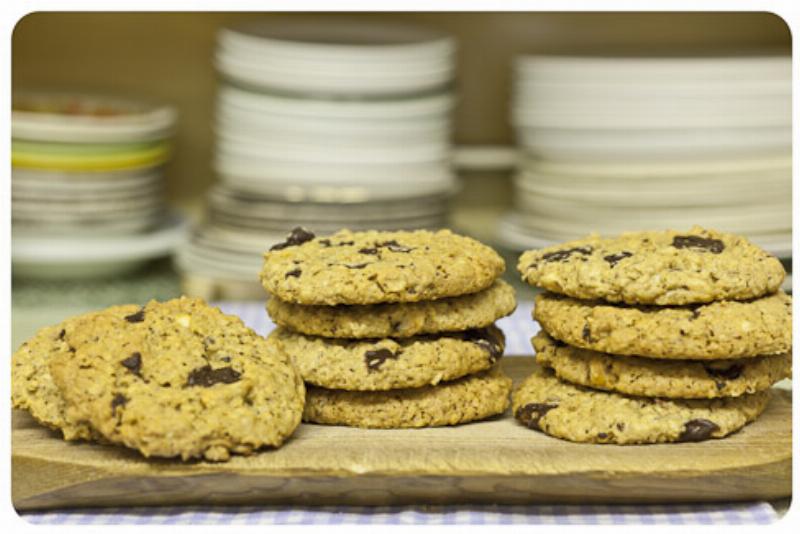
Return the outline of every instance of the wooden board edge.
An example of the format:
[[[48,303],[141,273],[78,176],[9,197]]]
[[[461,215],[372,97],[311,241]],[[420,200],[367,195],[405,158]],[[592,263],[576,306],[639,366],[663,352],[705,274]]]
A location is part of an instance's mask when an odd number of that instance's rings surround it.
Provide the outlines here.
[[[498,475],[456,476],[385,476],[379,475],[294,477],[216,473],[163,477],[159,476],[109,477],[98,473],[91,479],[42,492],[12,492],[12,502],[18,511],[81,507],[182,505],[305,505],[473,504],[589,503],[596,504],[674,503],[728,501],[767,500],[792,496],[791,459],[784,460],[745,469],[734,468],[713,473],[677,472],[659,475],[594,472],[530,476]]]

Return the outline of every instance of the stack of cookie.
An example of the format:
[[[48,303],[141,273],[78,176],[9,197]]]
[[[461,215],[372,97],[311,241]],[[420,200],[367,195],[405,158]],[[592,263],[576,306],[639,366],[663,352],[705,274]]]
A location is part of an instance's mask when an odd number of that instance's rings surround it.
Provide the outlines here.
[[[529,427],[571,441],[621,444],[696,441],[726,436],[754,420],[766,408],[772,384],[791,375],[791,298],[779,290],[785,275],[781,262],[741,237],[695,227],[684,233],[672,231],[627,233],[607,240],[596,236],[522,254],[518,267],[525,281],[548,291],[536,297],[534,316],[543,330],[532,340],[537,353],[537,365],[533,374],[515,391],[513,403],[516,418]]]
[[[401,428],[450,425],[486,418],[503,412],[508,407],[511,382],[495,364],[504,352],[504,334],[492,323],[515,310],[514,289],[498,278],[505,268],[503,259],[492,249],[476,241],[447,231],[352,232],[344,230],[322,239],[298,227],[287,238],[266,253],[260,280],[270,296],[266,309],[278,328],[269,336],[291,359],[308,385],[304,421],[319,423],[374,428]]]
[[[263,447],[276,447],[282,444],[299,424],[304,403],[304,384],[286,357],[236,317],[228,316],[198,299],[181,298],[165,302],[152,301],[145,306],[123,305],[70,318],[58,325],[42,329],[12,356],[12,399],[14,407],[27,410],[41,424],[61,432],[66,440],[89,439],[138,449],[145,456],[200,458],[212,461],[226,461],[232,453],[249,454]]]

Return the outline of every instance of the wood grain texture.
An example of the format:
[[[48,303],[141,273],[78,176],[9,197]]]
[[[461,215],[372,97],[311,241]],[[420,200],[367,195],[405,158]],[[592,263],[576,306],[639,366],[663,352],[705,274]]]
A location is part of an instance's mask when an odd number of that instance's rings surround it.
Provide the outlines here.
[[[454,427],[407,430],[378,430],[302,425],[286,446],[249,457],[236,457],[224,464],[145,459],[133,450],[93,444],[63,442],[57,434],[40,427],[24,412],[13,413],[12,450],[12,498],[18,510],[84,506],[289,503],[298,504],[388,504],[393,503],[670,502],[769,499],[791,496],[791,395],[777,390],[763,417],[729,438],[698,443],[632,446],[576,444],[555,439],[522,427],[508,413],[494,420]],[[502,360],[506,371],[518,382],[530,372],[533,358],[513,357]]]

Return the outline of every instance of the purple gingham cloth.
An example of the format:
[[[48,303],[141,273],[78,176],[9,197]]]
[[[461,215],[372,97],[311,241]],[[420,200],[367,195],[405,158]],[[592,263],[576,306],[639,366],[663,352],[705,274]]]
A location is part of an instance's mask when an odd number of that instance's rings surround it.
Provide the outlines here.
[[[721,525],[766,524],[779,520],[779,515],[767,502],[666,505],[645,504],[641,505],[428,505],[367,507],[357,506],[286,507],[282,506],[204,506],[136,507],[62,510],[21,513],[24,519],[35,524],[321,524],[421,524],[425,525],[472,524],[654,524],[681,525],[708,524]],[[514,314],[497,322],[506,335],[506,355],[533,355],[530,340],[538,328],[531,318],[532,302],[521,302]],[[267,334],[274,326],[267,317],[262,302],[219,302],[219,306],[224,312],[240,316],[245,323],[263,335]]]
[[[767,502],[757,503],[667,505],[463,505],[362,507],[358,506],[293,507],[259,506],[215,506],[111,508],[49,511],[42,513],[23,513],[22,518],[35,524],[209,524],[217,525],[240,524],[420,524],[424,525],[473,524],[651,524],[682,525],[708,524],[716,525],[767,524],[778,520],[777,514]]]

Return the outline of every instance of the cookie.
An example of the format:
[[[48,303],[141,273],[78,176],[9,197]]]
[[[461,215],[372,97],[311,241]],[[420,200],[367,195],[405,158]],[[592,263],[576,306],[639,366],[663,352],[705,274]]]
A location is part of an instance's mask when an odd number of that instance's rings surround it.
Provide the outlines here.
[[[508,406],[512,380],[495,367],[488,371],[467,376],[458,380],[420,388],[375,392],[365,392],[333,390],[309,386],[303,421],[332,425],[341,425],[365,428],[413,428],[454,425],[487,418],[504,412]]]
[[[76,350],[73,354],[56,354],[50,358],[50,371],[66,402],[67,421],[88,423],[108,441],[137,449],[146,456],[201,458],[214,461],[227,460],[231,453],[248,454],[264,446],[279,446],[294,430],[300,421],[304,399],[304,384],[286,356],[235,317],[229,316],[197,299],[181,298],[162,303],[153,301],[125,317],[101,314],[65,335],[67,343]]]
[[[49,362],[54,356],[70,357],[76,350],[66,341],[75,328],[80,328],[81,322],[90,321],[100,313],[110,314],[123,317],[137,311],[139,307],[134,305],[112,307],[102,312],[91,312],[68,319],[56,325],[42,328],[30,339],[22,344],[12,356],[12,375],[11,382],[12,404],[14,408],[27,410],[37,422],[51,429],[61,431],[65,440],[98,438],[89,425],[82,421],[69,422],[65,415],[66,406],[61,393],[53,381],[49,368]]]
[[[521,424],[552,436],[576,442],[611,443],[623,445],[674,442],[691,442],[723,437],[738,430],[753,420],[765,409],[770,397],[770,390],[732,398],[683,400],[629,396],[586,388],[561,381],[549,370],[537,365],[532,373],[514,392],[512,402],[514,415]]]
[[[625,233],[617,237],[603,238],[595,234],[583,239],[523,253],[518,264],[518,269],[527,283],[558,293],[581,299],[595,299],[633,304],[679,305],[711,302],[717,300],[743,300],[756,298],[778,291],[785,276],[785,271],[779,260],[742,237],[705,229],[696,226],[687,232],[669,230]]]
[[[677,398],[702,398],[735,397],[768,389],[776,382],[789,376],[791,368],[791,353],[753,358],[709,361],[687,360],[661,360],[631,356],[617,356],[570,346],[552,338],[544,332],[540,332],[531,340],[536,352],[536,362],[545,367],[552,369],[560,379],[583,386],[637,396]]]
[[[454,234],[448,230],[437,231],[355,232],[343,230],[325,238],[317,238],[310,232],[296,227],[283,243],[277,244],[265,253],[261,281],[267,292],[285,302],[310,305],[369,304],[392,302],[416,302],[473,293],[488,288],[505,269],[504,261],[495,251],[473,239]]]
[[[274,323],[301,333],[332,338],[343,338],[350,339],[391,337],[400,338],[423,334],[460,331],[489,326],[498,319],[512,313],[516,306],[514,290],[510,285],[502,280],[497,280],[492,286],[476,293],[430,301],[365,305],[313,306],[288,303],[273,297],[267,302],[267,310]]]
[[[270,341],[276,342],[291,359],[305,381],[324,388],[363,391],[370,391],[420,387],[454,379],[488,369],[502,356],[504,349],[504,339],[501,329],[491,326],[486,328],[446,334],[394,339],[342,340],[303,335],[283,328],[276,329],[270,336]]]
[[[726,359],[785,353],[792,349],[792,298],[781,292],[750,301],[723,301],[702,305],[677,307],[633,306],[610,305],[599,301],[583,301],[550,293],[538,294],[535,299],[534,319],[552,336],[570,345],[607,353],[671,359]]]

